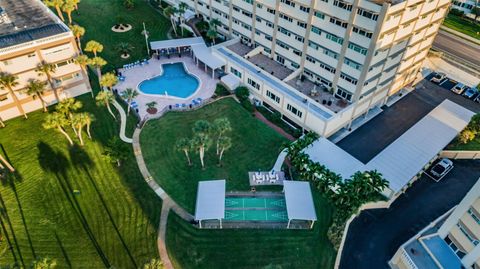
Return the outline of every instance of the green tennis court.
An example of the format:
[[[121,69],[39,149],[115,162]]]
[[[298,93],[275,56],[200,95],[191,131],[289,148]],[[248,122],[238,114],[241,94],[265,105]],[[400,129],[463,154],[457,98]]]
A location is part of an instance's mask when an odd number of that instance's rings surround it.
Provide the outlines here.
[[[225,202],[225,220],[236,221],[273,221],[277,222],[282,221],[288,221],[288,218],[286,210],[285,199],[282,197],[226,197]]]

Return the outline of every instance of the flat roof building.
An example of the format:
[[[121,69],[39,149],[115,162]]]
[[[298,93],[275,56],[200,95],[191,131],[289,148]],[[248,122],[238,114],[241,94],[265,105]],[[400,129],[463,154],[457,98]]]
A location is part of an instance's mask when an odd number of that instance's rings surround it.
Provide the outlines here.
[[[39,76],[36,70],[38,66],[44,63],[53,64],[56,70],[52,74],[52,83],[47,83],[47,90],[42,97],[48,105],[55,104],[60,99],[76,96],[91,91],[87,75],[80,66],[74,63],[74,59],[79,53],[75,38],[69,28],[49,9],[40,0],[2,0],[0,4],[0,72],[14,75],[19,83],[13,90],[16,100],[8,89],[0,89],[0,117],[4,120],[18,116],[22,114],[20,109],[28,113],[42,107],[40,99],[26,95],[25,90],[29,81],[33,79],[47,82],[47,76]],[[57,91],[56,95],[51,87]]]

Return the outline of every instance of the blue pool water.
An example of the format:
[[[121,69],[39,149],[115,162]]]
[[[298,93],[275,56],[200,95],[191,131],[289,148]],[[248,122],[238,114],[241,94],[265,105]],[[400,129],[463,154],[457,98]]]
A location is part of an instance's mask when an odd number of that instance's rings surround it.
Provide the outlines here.
[[[187,73],[182,63],[174,63],[170,64],[162,64],[163,73],[160,75],[148,80],[141,82],[138,87],[140,91],[146,94],[151,94],[172,96],[182,98],[186,98],[193,94],[197,89],[199,85],[199,82],[197,78]]]

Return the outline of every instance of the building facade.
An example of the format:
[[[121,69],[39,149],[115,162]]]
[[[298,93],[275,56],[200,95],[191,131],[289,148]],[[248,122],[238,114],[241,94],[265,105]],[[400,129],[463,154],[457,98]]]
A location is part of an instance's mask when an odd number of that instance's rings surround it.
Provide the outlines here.
[[[47,82],[47,77],[38,73],[37,68],[44,63],[53,64],[56,68],[52,75],[52,83],[56,90],[60,99],[76,96],[91,91],[87,75],[79,65],[75,64],[74,59],[79,53],[74,36],[67,26],[54,14],[38,0],[6,0],[0,2],[1,11],[0,22],[0,71],[14,75],[17,79],[18,85],[14,88],[14,92],[26,113],[42,108],[41,100],[25,94],[28,81],[34,79]],[[0,117],[5,120],[21,115],[10,92],[6,89],[0,89]],[[57,100],[49,83],[46,83],[47,89],[42,97],[48,105],[55,104]]]
[[[475,7],[479,7],[480,9],[480,2],[477,0],[456,0],[452,1],[452,8],[462,11],[467,15],[474,17],[476,17],[472,14],[473,12]]]
[[[216,46],[217,53],[228,61],[226,72],[236,74],[242,82],[250,87],[253,97],[271,109],[281,112],[285,120],[293,125],[328,136],[342,128],[350,126],[353,120],[384,104],[388,99],[413,82],[430,48],[450,4],[449,0],[415,0],[393,1],[353,0],[242,0],[236,1],[214,0],[191,0],[185,1],[196,14],[207,20],[218,19],[221,23],[217,30],[228,37],[238,37],[250,51],[232,45]],[[168,0],[172,4],[179,4],[179,0]]]
[[[458,205],[424,229],[418,234],[400,247],[389,263],[391,268],[428,269],[458,269],[462,268],[471,269],[480,269],[480,179],[472,188]]]

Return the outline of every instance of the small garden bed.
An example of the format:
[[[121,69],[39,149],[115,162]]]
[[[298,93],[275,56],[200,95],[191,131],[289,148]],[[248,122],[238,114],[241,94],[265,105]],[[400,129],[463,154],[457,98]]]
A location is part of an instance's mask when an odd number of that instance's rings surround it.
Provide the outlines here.
[[[131,26],[133,25],[127,24],[120,23],[122,24],[117,24],[112,27],[111,30],[114,32],[121,33],[130,31],[133,27]]]

